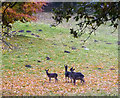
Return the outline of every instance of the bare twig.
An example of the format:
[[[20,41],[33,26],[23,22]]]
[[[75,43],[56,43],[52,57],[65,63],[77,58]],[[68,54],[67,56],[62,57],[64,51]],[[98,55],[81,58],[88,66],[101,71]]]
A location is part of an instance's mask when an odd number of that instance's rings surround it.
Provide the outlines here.
[[[84,43],[88,40],[93,32],[95,32],[95,30],[98,29],[99,26],[97,26],[93,27],[96,29],[93,29],[92,30],[89,34],[89,35],[84,41]]]
[[[12,48],[10,47],[14,47],[9,43],[7,43],[7,42],[2,39],[4,38],[0,39],[3,43],[4,43],[12,50],[14,49]]]

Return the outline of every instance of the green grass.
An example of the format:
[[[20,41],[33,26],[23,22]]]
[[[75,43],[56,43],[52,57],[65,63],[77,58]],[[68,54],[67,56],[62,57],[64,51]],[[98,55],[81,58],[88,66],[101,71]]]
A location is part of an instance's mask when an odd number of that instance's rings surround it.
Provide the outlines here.
[[[17,32],[17,35],[13,37],[9,38],[10,43],[18,47],[12,51],[8,52],[3,52],[2,56],[2,60],[3,78],[4,78],[9,75],[7,71],[12,71],[14,72],[14,76],[19,76],[22,71],[24,74],[35,75],[39,76],[40,72],[41,74],[40,78],[43,75],[45,75],[45,69],[50,69],[50,72],[58,72],[59,74],[60,80],[63,80],[64,72],[64,66],[65,64],[69,65],[69,69],[71,66],[75,67],[76,71],[81,71],[89,80],[91,74],[95,74],[95,75],[98,79],[99,77],[97,74],[107,73],[106,74],[110,72],[109,68],[114,67],[116,71],[112,72],[116,77],[118,73],[117,71],[118,69],[117,67],[118,63],[118,59],[117,32],[113,33],[115,34],[110,34],[110,30],[108,30],[106,26],[102,26],[96,33],[98,35],[92,35],[90,39],[85,43],[85,46],[90,49],[89,50],[85,50],[82,46],[83,42],[81,40],[86,38],[86,34],[81,38],[75,39],[77,38],[73,38],[73,36],[69,34],[69,29],[60,27],[56,27],[50,28],[49,25],[34,23],[20,23],[18,22],[13,25],[13,30],[17,31],[22,30],[24,30],[24,33],[21,33]],[[92,94],[99,95],[109,95],[109,93],[101,88],[100,89],[102,90],[98,91],[97,92],[97,88],[100,88],[96,86],[95,89],[93,86],[93,90],[91,89],[90,93],[89,90],[84,93],[80,94],[80,92],[75,94],[71,92],[67,93],[70,95],[94,95]],[[30,32],[40,36],[40,38],[37,38],[29,33],[26,32],[26,30],[30,30],[33,32]],[[117,88],[111,90],[111,95],[113,95],[113,92],[116,96],[117,94]],[[62,95],[51,91],[46,95]],[[26,64],[30,64],[33,68],[29,69],[25,67]],[[64,50],[70,51],[72,53],[66,54],[68,53],[64,53]],[[52,59],[50,60],[46,60],[47,55],[48,56]],[[76,47],[76,50],[72,50],[71,47]],[[105,41],[112,43],[110,45],[103,41]],[[99,40],[95,44],[94,40]],[[99,67],[103,68],[101,69],[103,70],[98,70]],[[44,77],[45,80],[49,79],[46,77]],[[42,31],[37,31],[42,28]],[[39,60],[42,62],[37,62]],[[95,73],[95,72],[99,72],[100,73]],[[78,82],[78,86],[80,85]],[[20,35],[22,34],[23,36]],[[68,46],[63,46],[66,45]]]

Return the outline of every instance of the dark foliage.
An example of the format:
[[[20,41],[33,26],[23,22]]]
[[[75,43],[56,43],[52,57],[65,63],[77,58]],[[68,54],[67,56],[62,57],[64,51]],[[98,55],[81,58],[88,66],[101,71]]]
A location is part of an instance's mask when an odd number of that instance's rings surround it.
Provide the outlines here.
[[[68,22],[70,18],[72,18],[77,22],[79,23],[76,24],[78,27],[79,28],[74,30],[73,28],[70,29],[70,33],[73,34],[74,37],[77,38],[80,36],[81,36],[86,33],[86,29],[87,29],[91,30],[89,32],[89,36],[83,41],[85,41],[89,38],[92,33],[96,33],[95,32],[98,28],[99,27],[103,24],[107,24],[105,23],[110,22],[110,23],[109,27],[110,26],[114,27],[115,29],[113,32],[118,28],[118,21],[120,18],[120,13],[119,15],[120,10],[119,5],[120,7],[120,2],[79,2],[75,3],[71,2],[64,2],[60,7],[56,8],[53,9],[54,13],[53,19],[56,20],[57,23],[62,23],[65,18],[67,22]]]

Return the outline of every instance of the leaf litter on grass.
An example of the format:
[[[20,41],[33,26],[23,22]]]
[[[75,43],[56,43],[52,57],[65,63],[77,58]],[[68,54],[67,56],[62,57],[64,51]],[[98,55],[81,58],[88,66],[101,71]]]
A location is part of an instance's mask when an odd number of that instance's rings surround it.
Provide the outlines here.
[[[95,71],[95,73],[92,73],[85,75],[85,79],[86,83],[83,85],[79,82],[81,81],[77,81],[76,86],[73,85],[73,83],[65,83],[65,80],[63,78],[64,75],[59,75],[58,82],[59,83],[55,83],[54,79],[53,78],[50,84],[47,75],[42,75],[36,74],[39,76],[37,77],[33,74],[29,74],[24,72],[20,72],[19,75],[15,76],[13,76],[13,72],[9,70],[9,71],[6,72],[12,75],[4,77],[3,82],[3,95],[10,95],[4,92],[8,92],[5,90],[9,90],[10,93],[14,95],[28,95],[26,94],[33,95],[43,95],[47,93],[49,94],[51,91],[53,94],[57,94],[62,95],[70,93],[73,94],[84,94],[91,91],[97,92],[95,91],[101,92],[99,91],[104,92],[102,91],[107,92],[104,94],[111,92],[112,94],[113,87],[116,88],[116,93],[117,91],[117,87],[116,83],[118,83],[118,77],[114,75],[116,74],[113,72],[111,72],[109,71],[105,73]],[[96,73],[98,74],[95,74]]]
[[[71,95],[86,95],[90,96],[94,94],[99,95],[110,95],[114,94],[117,95],[118,89],[118,70],[116,60],[117,60],[116,55],[116,51],[112,51],[116,49],[111,43],[111,46],[103,46],[103,43],[94,44],[93,43],[95,42],[89,42],[89,43],[85,45],[85,47],[89,47],[91,49],[89,51],[85,51],[80,45],[79,39],[75,39],[73,42],[69,42],[74,39],[71,38],[73,37],[67,36],[69,34],[64,34],[60,35],[54,32],[58,32],[61,30],[55,31],[54,28],[52,32],[50,29],[50,33],[46,33],[46,35],[40,33],[40,36],[44,36],[44,38],[42,39],[36,39],[27,37],[19,36],[20,38],[16,39],[14,38],[9,40],[11,41],[15,41],[21,44],[20,49],[10,54],[6,54],[6,56],[8,56],[10,60],[8,61],[3,56],[3,85],[3,95],[9,96],[13,95],[17,95],[19,96],[24,95],[28,96],[29,95],[37,96],[43,95],[41,96],[48,95],[60,95],[66,96]],[[75,67],[75,71],[78,72],[82,72],[85,76],[85,82],[86,82],[83,86],[78,80],[75,87],[73,83],[67,83],[65,82],[64,69],[64,64],[68,64],[70,69],[70,67]],[[58,83],[55,83],[55,81],[53,78],[50,84],[49,80],[44,70],[50,68],[50,72],[54,72],[58,73]],[[34,67],[32,68],[28,68],[24,66],[28,64],[29,64]],[[68,47],[74,47],[73,46],[78,48],[74,51]],[[68,54],[63,52],[66,50],[70,51],[72,51],[72,52]],[[46,56],[51,58],[50,60],[46,60]],[[41,63],[37,62],[37,60],[43,61]],[[58,45],[56,45],[52,46],[54,42]],[[110,70],[110,68],[114,68],[116,70]],[[31,45],[27,42],[32,42],[32,44]],[[21,58],[17,58],[19,53],[20,57]],[[52,37],[56,35],[56,36],[57,37],[53,38]],[[24,62],[17,62],[21,60]],[[65,44],[65,47],[62,46]],[[45,30],[41,28],[43,31]],[[31,31],[34,33],[32,30]]]

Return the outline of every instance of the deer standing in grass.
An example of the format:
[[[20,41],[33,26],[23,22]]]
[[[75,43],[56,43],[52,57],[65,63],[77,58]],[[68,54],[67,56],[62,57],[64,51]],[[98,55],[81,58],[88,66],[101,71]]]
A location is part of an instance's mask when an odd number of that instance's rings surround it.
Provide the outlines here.
[[[58,80],[57,78],[58,74],[56,73],[50,73],[48,72],[49,70],[50,69],[46,70],[45,68],[46,73],[49,78],[49,84],[51,82],[51,78],[54,78],[55,80],[56,83]]]
[[[76,85],[76,80],[81,80],[81,83],[84,83],[85,82],[84,77],[84,75],[80,72],[72,72],[76,69],[73,69],[73,67],[69,70],[71,71],[70,76],[72,77],[74,85]]]
[[[68,66],[67,65],[64,65],[65,68],[65,80],[68,80],[69,83],[69,77],[71,79],[71,82],[72,82],[72,79],[70,75],[71,72],[67,71]],[[68,79],[67,78],[68,78]]]

